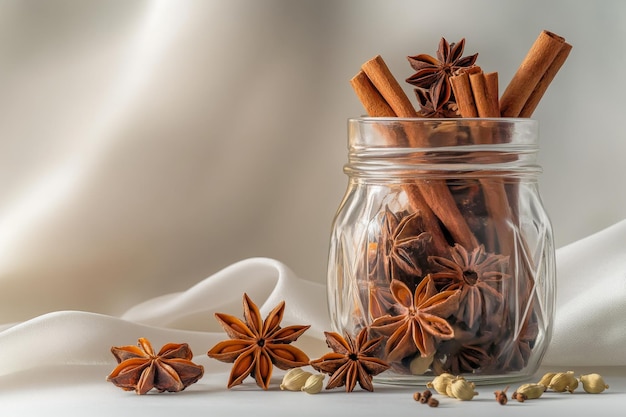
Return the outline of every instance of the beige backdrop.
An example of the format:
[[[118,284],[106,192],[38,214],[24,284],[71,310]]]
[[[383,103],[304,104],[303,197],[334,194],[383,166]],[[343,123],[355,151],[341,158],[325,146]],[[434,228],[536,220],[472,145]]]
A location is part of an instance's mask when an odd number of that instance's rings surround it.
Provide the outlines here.
[[[290,266],[302,279],[324,282],[330,223],[347,184],[342,169],[346,152],[346,119],[363,112],[348,83],[362,62],[380,53],[400,81],[412,74],[405,57],[417,53],[434,53],[441,35],[453,42],[466,37],[466,53],[479,52],[478,63],[487,71],[499,71],[501,86],[506,84],[542,28],[564,35],[575,48],[534,115],[541,122],[542,195],[553,222],[558,247],[575,241],[626,217],[626,194],[623,190],[626,138],[623,69],[626,65],[626,1],[610,1],[310,1],[266,0],[192,1],[60,0],[0,1],[0,323],[19,321],[53,310],[79,309],[116,315],[138,302],[165,293],[182,290],[236,261],[255,256],[270,256]]]

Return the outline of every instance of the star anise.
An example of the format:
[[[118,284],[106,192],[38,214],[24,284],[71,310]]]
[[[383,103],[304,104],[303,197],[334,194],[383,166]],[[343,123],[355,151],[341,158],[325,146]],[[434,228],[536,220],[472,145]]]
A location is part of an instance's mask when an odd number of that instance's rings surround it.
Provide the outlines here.
[[[448,89],[451,89],[449,78],[457,73],[460,69],[470,67],[475,64],[478,54],[462,57],[465,44],[465,39],[461,39],[458,43],[448,43],[446,39],[442,37],[439,44],[436,58],[426,54],[421,54],[407,57],[412,68],[417,72],[406,80],[408,83],[420,88],[428,89],[439,81],[443,79]]]
[[[368,312],[370,318],[374,319],[388,314],[394,303],[393,297],[390,292],[389,285],[383,285],[369,281],[367,289],[368,293]]]
[[[533,313],[524,323],[519,330],[519,334],[515,335],[510,334],[515,328],[512,322],[507,323],[507,328],[510,332],[505,333],[505,337],[512,338],[514,343],[498,343],[501,350],[498,356],[498,362],[503,369],[509,371],[517,371],[523,369],[527,364],[539,331],[538,323]]]
[[[458,117],[458,109],[455,103],[451,101],[452,91],[443,78],[442,78],[437,81],[428,89],[415,89],[417,100],[420,107],[419,114],[421,117],[434,118],[449,118]]]
[[[443,359],[441,363],[435,360],[435,369],[437,373],[447,372],[456,375],[464,373],[471,373],[478,369],[483,373],[493,367],[495,360],[491,353],[491,347],[494,340],[493,332],[487,331],[481,334],[466,330],[458,326],[454,326],[455,338],[444,342],[439,347],[437,353],[438,357]]]
[[[373,391],[372,377],[388,369],[389,365],[384,361],[376,357],[382,342],[382,337],[368,340],[368,328],[363,328],[355,339],[346,334],[345,338],[334,332],[325,332],[327,345],[334,351],[325,355],[309,363],[315,370],[331,375],[325,389],[330,389],[345,386],[346,392],[352,392],[357,383],[364,389],[368,391]]]
[[[459,117],[458,109],[450,81],[450,77],[457,74],[461,71],[471,67],[475,64],[478,54],[462,57],[465,39],[461,39],[458,43],[448,43],[445,38],[441,38],[437,52],[437,58],[427,54],[421,54],[407,57],[412,68],[417,72],[405,81],[415,86],[415,91],[420,108],[419,114],[423,117]]]
[[[391,291],[397,303],[395,307],[399,313],[395,316],[389,315],[378,318],[372,322],[370,329],[377,333],[388,336],[385,349],[385,358],[390,362],[398,361],[417,352],[423,357],[429,356],[435,352],[435,339],[446,340],[454,338],[454,331],[445,318],[451,315],[458,308],[458,291],[453,290],[438,292],[431,278],[428,276],[419,283],[414,292],[404,283],[394,279],[391,284]]]
[[[139,338],[137,347],[133,345],[110,348],[118,363],[118,365],[106,379],[119,387],[128,391],[134,390],[138,394],[145,394],[154,388],[160,392],[177,392],[198,381],[203,375],[204,369],[202,365],[197,365],[191,361],[193,355],[187,343],[181,344],[169,343],[163,346],[156,355],[150,343],[146,338]]]
[[[423,277],[423,266],[427,264],[425,254],[432,239],[431,234],[426,231],[420,212],[416,212],[409,214],[405,212],[395,213],[386,207],[378,245],[379,249],[378,255],[383,266],[385,282],[388,283],[393,279],[416,281]]]
[[[234,363],[228,382],[228,388],[241,384],[246,377],[250,375],[254,377],[258,386],[266,390],[268,389],[274,365],[283,370],[304,366],[308,364],[309,360],[308,356],[298,348],[290,345],[310,327],[298,325],[281,328],[280,323],[283,317],[285,306],[284,300],[270,312],[265,320],[262,319],[259,309],[245,293],[243,299],[244,318],[245,322],[233,316],[220,313],[214,315],[231,339],[220,342],[207,352],[209,357],[225,362]]]
[[[482,318],[493,314],[501,307],[503,298],[500,288],[502,280],[510,276],[504,272],[508,264],[508,256],[498,255],[486,252],[483,244],[469,253],[462,245],[456,244],[449,253],[452,259],[436,256],[430,258],[435,265],[440,268],[440,272],[435,272],[431,275],[434,281],[444,289],[449,290],[460,290],[459,307],[455,317],[471,328]]]

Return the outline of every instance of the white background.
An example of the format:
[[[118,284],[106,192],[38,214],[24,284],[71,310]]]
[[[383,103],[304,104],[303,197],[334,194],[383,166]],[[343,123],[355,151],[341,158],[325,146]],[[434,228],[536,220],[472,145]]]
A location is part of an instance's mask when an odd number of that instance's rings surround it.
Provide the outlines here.
[[[434,53],[442,35],[452,42],[466,37],[466,54],[479,52],[478,63],[486,71],[499,71],[501,86],[505,86],[542,28],[563,35],[574,49],[533,116],[540,120],[542,174],[540,185],[544,202],[553,222],[557,245],[561,247],[626,218],[626,194],[623,189],[626,148],[625,125],[626,1],[484,0],[466,1],[119,1],[23,1],[0,1],[0,323],[24,320],[52,310],[77,309],[116,314],[145,299],[190,286],[235,261],[254,256],[273,257],[289,265],[301,278],[324,283],[330,223],[345,189],[346,119],[364,112],[348,83],[363,62],[380,53],[400,81],[413,74],[405,56],[420,53]]]

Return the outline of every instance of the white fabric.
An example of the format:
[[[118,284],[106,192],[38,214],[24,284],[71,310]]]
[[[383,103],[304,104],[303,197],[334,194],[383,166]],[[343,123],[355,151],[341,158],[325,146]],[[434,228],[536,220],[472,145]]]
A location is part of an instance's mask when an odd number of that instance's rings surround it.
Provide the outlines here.
[[[265,315],[282,300],[287,300],[283,324],[310,324],[311,328],[300,340],[310,351],[323,352],[323,331],[329,329],[326,311],[326,295],[324,286],[297,278],[286,266],[272,259],[256,258],[242,261],[230,266],[183,292],[161,296],[136,306],[120,317],[77,311],[61,311],[47,314],[5,329],[0,335],[0,344],[2,351],[0,358],[0,376],[29,369],[68,364],[113,364],[109,348],[113,346],[135,344],[138,337],[146,337],[156,345],[172,342],[187,342],[196,354],[204,353],[216,343],[224,338],[223,329],[216,323],[213,313],[223,312],[242,317],[242,296],[245,291],[261,308],[261,313]],[[212,329],[215,331],[202,331],[198,329]],[[44,350],[40,343],[46,340]]]
[[[545,361],[550,364],[566,366],[570,364],[609,365],[626,365],[626,326],[622,320],[626,315],[626,220],[606,229],[565,247],[561,248],[557,251],[557,300],[553,339]]]

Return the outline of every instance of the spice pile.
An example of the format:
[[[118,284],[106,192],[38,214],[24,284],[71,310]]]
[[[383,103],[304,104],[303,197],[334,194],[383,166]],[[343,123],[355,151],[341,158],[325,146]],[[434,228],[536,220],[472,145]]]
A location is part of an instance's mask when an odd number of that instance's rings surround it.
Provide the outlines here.
[[[310,326],[280,326],[285,307],[284,301],[280,303],[263,320],[255,303],[244,293],[243,300],[244,320],[220,312],[215,315],[230,338],[217,344],[207,352],[208,356],[221,361],[234,363],[227,385],[229,389],[244,382],[249,375],[261,389],[269,390],[274,365],[287,371],[282,378],[279,390],[290,391],[301,391],[311,395],[322,391],[325,375],[329,374],[326,390],[344,387],[346,392],[352,392],[358,383],[363,390],[374,391],[372,377],[390,368],[386,361],[377,358],[382,338],[369,338],[367,329],[363,329],[355,339],[332,332],[325,332],[327,344],[332,351],[315,360],[310,360],[305,353],[290,344],[305,332]],[[156,354],[148,339],[140,338],[137,345],[112,347],[111,351],[118,363],[115,369],[107,376],[107,380],[126,391],[134,391],[140,395],[145,395],[154,389],[158,392],[180,392],[201,379],[204,374],[204,366],[192,363],[193,355],[187,344],[167,343]],[[581,384],[586,392],[595,394],[603,392],[608,386],[600,375],[595,373],[582,375],[577,379],[572,371],[545,374],[538,383],[520,385],[511,397],[519,402],[539,398],[545,391],[572,392]],[[442,373],[427,384],[428,389],[414,393],[413,400],[436,408],[440,401],[433,396],[432,388],[439,394],[466,402],[478,394],[475,390],[475,384],[460,376]],[[508,402],[507,389],[495,392],[496,399],[502,406]],[[301,369],[308,365],[320,373],[313,373]]]
[[[439,375],[428,386],[449,397],[468,400],[475,396],[474,383],[466,380],[462,374],[504,374],[525,368],[539,334],[534,291],[535,269],[527,260],[511,254],[527,244],[506,224],[516,222],[516,184],[506,184],[499,178],[469,181],[460,185],[440,180],[405,185],[411,210],[393,210],[387,206],[379,219],[379,233],[371,235],[364,256],[365,271],[360,271],[359,294],[367,318],[356,317],[358,332],[325,332],[327,345],[332,351],[313,361],[302,350],[292,345],[311,326],[299,325],[280,327],[286,303],[282,302],[263,319],[256,304],[244,293],[242,319],[218,312],[215,316],[230,339],[218,343],[206,353],[215,360],[234,363],[226,387],[232,388],[250,377],[264,390],[269,389],[274,366],[287,371],[280,389],[318,394],[328,373],[327,389],[342,387],[349,393],[357,386],[373,392],[373,377],[390,369],[398,373]],[[413,86],[420,109],[416,111],[380,56],[365,63],[350,83],[370,116],[410,118],[529,117],[572,48],[563,38],[544,30],[534,44],[503,94],[499,98],[497,73],[485,73],[476,65],[478,54],[463,56],[465,40],[450,44],[442,38],[435,57],[422,54],[407,57],[415,73],[406,80]],[[118,365],[106,379],[125,390],[145,394],[151,390],[177,392],[200,380],[204,372],[203,366],[192,363],[192,352],[186,344],[166,344],[156,355],[148,341],[141,337],[137,346],[112,347]],[[565,390],[573,389],[575,377],[566,373],[536,385],[557,391],[566,380]],[[593,374],[579,378],[587,392],[601,392],[606,386],[601,378]],[[469,131],[466,143],[498,143],[499,136]],[[420,135],[409,135],[390,139],[389,145],[420,147]],[[522,386],[513,395],[521,402],[539,395],[535,386]],[[438,405],[430,390],[415,394],[416,400],[434,407]],[[505,405],[508,399],[506,389],[494,393],[498,402]],[[511,303],[528,306],[521,321]],[[468,213],[494,220],[486,223],[474,220]],[[299,369],[310,365],[319,375]]]

